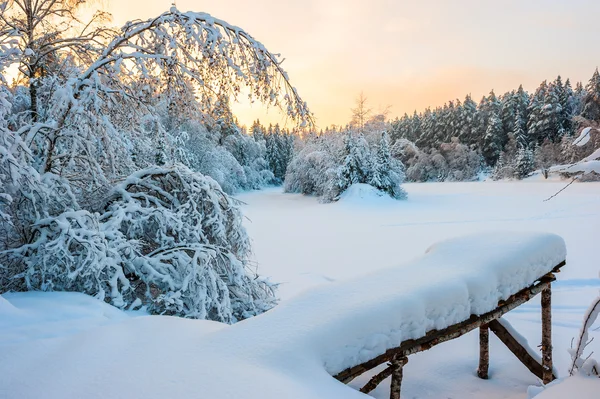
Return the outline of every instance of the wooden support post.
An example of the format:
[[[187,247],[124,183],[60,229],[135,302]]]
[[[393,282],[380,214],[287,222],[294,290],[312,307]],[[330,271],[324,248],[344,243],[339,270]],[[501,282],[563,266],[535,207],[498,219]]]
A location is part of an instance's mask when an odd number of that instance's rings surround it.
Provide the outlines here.
[[[552,347],[551,324],[551,287],[550,285],[542,291],[541,299],[542,315],[542,356],[543,378],[543,383],[546,384],[550,383],[553,379]]]
[[[528,351],[509,331],[499,320],[494,320],[489,323],[489,328],[506,346],[517,358],[524,365],[535,375],[540,379],[544,379],[544,368],[537,359],[530,355]],[[553,376],[553,380],[557,377]]]
[[[488,379],[489,361],[489,328],[488,324],[482,324],[479,329],[480,350],[479,365],[477,370],[477,374],[479,378],[484,379]]]
[[[403,376],[403,367],[408,361],[408,357],[395,357],[391,362],[392,371],[391,376],[390,399],[400,399],[401,387],[402,380]]]

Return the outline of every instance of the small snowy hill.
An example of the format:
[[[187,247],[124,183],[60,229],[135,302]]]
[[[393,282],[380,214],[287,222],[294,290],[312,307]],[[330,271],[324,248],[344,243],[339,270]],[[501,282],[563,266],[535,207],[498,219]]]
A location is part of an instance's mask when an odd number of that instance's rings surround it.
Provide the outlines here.
[[[345,191],[341,194],[338,202],[341,203],[356,205],[394,203],[397,201],[390,197],[387,193],[383,192],[368,184],[360,183],[352,185]]]

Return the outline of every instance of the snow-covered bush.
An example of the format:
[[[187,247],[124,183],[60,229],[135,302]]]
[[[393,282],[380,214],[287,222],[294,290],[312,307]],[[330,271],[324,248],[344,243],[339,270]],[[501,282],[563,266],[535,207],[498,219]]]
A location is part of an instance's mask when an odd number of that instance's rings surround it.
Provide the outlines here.
[[[304,146],[293,158],[288,166],[284,184],[284,190],[288,192],[319,196],[325,200],[331,200],[339,194],[339,190],[335,184],[334,179],[337,173],[337,144],[333,137],[322,136],[308,138]]]
[[[396,199],[402,199],[407,195],[401,187],[404,177],[404,170],[402,162],[392,157],[387,133],[379,133],[379,139],[370,147],[364,135],[350,131],[340,133],[336,132],[326,134],[316,137],[312,136],[306,139],[304,145],[294,157],[288,167],[284,187],[286,192],[294,192],[319,196],[321,200],[326,202],[337,201],[342,193],[351,186],[355,184],[369,184]]]
[[[214,180],[193,172],[182,166],[175,166],[168,169],[153,168],[137,172],[115,188],[109,200],[106,210],[101,219],[110,229],[119,231],[128,239],[139,243],[139,251],[146,259],[145,263],[133,262],[128,273],[132,278],[136,291],[143,291],[146,299],[152,302],[151,307],[155,312],[232,322],[263,312],[274,305],[272,286],[262,280],[249,275],[246,268],[251,245],[242,224],[242,214],[234,200],[222,191]]]
[[[249,243],[236,202],[225,193],[260,187],[274,179],[267,165],[264,144],[240,133],[227,104],[246,88],[251,98],[279,107],[293,120],[302,125],[311,122],[311,114],[281,66],[280,59],[243,30],[204,13],[178,11],[175,6],[153,19],[128,21],[121,29],[108,28],[106,14],[100,8],[88,22],[74,18],[85,1],[40,0],[37,7],[26,7],[17,2],[2,2],[0,9],[0,137],[0,291],[34,289],[75,290],[95,295],[121,307],[143,304],[153,312],[233,322],[264,311],[274,305],[273,286],[248,272]],[[4,70],[14,67],[22,86],[9,86],[4,78]]]
[[[22,280],[26,289],[59,290],[84,292],[108,301],[118,307],[145,305],[153,313],[208,319],[231,323],[263,312],[275,305],[274,286],[250,274],[247,268],[250,243],[242,224],[242,215],[235,201],[221,190],[214,180],[179,165],[167,168],[150,168],[135,173],[114,188],[108,197],[103,214],[93,214],[86,211],[68,211],[57,216],[40,220],[35,224],[32,242],[8,252],[10,261],[21,261],[25,270],[11,278]]]

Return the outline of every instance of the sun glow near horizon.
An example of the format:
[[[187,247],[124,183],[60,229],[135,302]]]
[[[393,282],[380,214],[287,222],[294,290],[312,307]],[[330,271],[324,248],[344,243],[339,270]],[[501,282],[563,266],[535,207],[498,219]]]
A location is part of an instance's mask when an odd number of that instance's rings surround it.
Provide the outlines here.
[[[276,0],[201,2],[189,0],[178,0],[176,5],[179,10],[202,11],[241,27],[284,60],[282,66],[289,74],[291,81],[314,114],[318,127],[348,124],[356,96],[363,90],[372,109],[390,107],[390,118],[442,105],[449,100],[462,99],[469,93],[476,102],[493,88],[498,95],[522,85],[531,92],[544,80],[554,79],[558,75],[585,83],[600,62],[600,54],[587,50],[595,47],[595,38],[600,37],[600,25],[593,20],[600,11],[600,3],[584,0],[568,1],[505,1],[502,6],[469,0],[454,2],[435,0],[427,4],[386,0],[331,0],[327,1],[307,0],[302,2]],[[168,0],[130,0],[126,2],[106,1],[101,4],[113,14],[113,24],[120,26],[129,20],[150,18],[170,9],[172,1]],[[286,114],[257,102],[251,104],[241,95],[232,108],[242,124],[250,125],[256,118],[265,123],[286,123]]]

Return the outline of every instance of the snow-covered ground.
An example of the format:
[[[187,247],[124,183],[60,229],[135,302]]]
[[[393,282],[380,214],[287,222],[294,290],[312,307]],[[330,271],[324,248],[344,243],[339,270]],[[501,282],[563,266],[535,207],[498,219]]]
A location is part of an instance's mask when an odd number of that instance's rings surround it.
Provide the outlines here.
[[[278,189],[248,193],[238,197],[248,204],[243,210],[250,220],[247,225],[261,274],[281,283],[279,292],[284,301],[309,287],[354,277],[418,257],[434,242],[460,235],[495,230],[532,230],[556,233],[565,239],[568,251],[567,265],[559,275],[553,291],[553,336],[555,364],[561,376],[565,375],[569,362],[567,349],[578,332],[585,311],[600,289],[598,239],[600,235],[600,183],[581,183],[573,185],[550,201],[543,201],[564,187],[567,182],[530,181],[525,182],[445,183],[405,184],[408,200],[391,202],[372,197],[332,204],[321,204],[314,198],[292,194],[284,194]],[[495,337],[491,337],[490,380],[484,381],[475,377],[478,355],[478,335],[473,333],[412,357],[404,370],[403,398],[525,398],[526,386],[539,383]],[[539,297],[509,313],[507,319],[535,348],[541,342],[540,305]],[[389,384],[383,383],[372,395],[382,398],[388,397]],[[357,387],[369,380],[366,376],[352,383]],[[595,345],[596,353],[600,353],[599,341]]]
[[[363,193],[335,204],[321,204],[314,198],[282,193],[279,188],[240,195],[248,221],[247,228],[254,242],[255,258],[261,274],[279,282],[283,308],[296,295],[311,287],[352,279],[417,258],[434,242],[457,236],[493,230],[535,230],[556,233],[565,239],[568,250],[567,264],[554,286],[553,305],[553,331],[555,364],[560,374],[565,375],[569,360],[567,349],[578,331],[583,313],[600,288],[597,244],[600,233],[600,183],[575,184],[549,202],[542,201],[563,187],[564,183],[530,182],[407,184],[408,201],[391,201]],[[0,398],[33,397],[17,393],[36,392],[36,380],[42,375],[62,397],[78,397],[84,389],[87,397],[104,397],[103,383],[119,374],[109,392],[122,392],[121,397],[159,397],[161,392],[170,397],[216,393],[204,391],[202,385],[186,384],[182,381],[199,381],[212,369],[222,367],[229,372],[212,386],[222,386],[219,397],[226,397],[244,384],[270,378],[272,393],[296,393],[295,397],[310,397],[311,389],[289,377],[296,374],[312,381],[329,381],[327,375],[315,374],[301,364],[289,364],[276,377],[249,355],[246,362],[231,362],[242,353],[252,353],[253,339],[237,342],[219,357],[210,349],[236,330],[216,323],[153,316],[131,320],[128,314],[78,294],[9,294],[0,299]],[[413,356],[404,370],[403,398],[526,398],[527,387],[538,382],[495,337],[491,337],[490,380],[482,381],[475,376],[478,354],[478,334],[473,333]],[[507,318],[515,329],[535,348],[540,342],[540,307],[538,297],[508,314]],[[389,384],[384,382],[372,395],[382,398],[388,397]],[[262,354],[278,364],[291,352]],[[364,375],[351,384],[360,387],[369,377]],[[256,323],[246,323],[241,329],[256,330]],[[590,348],[600,352],[600,346],[595,341]],[[345,392],[332,386],[331,394]]]

